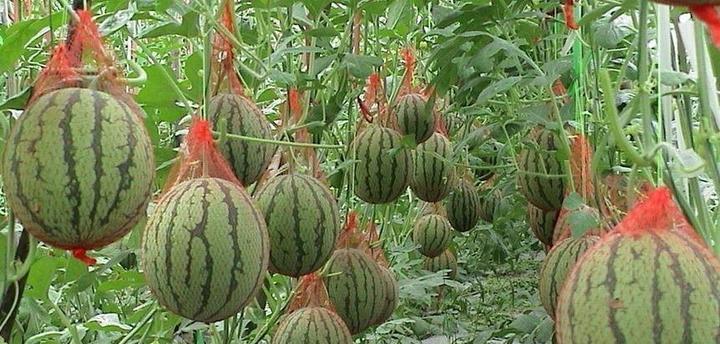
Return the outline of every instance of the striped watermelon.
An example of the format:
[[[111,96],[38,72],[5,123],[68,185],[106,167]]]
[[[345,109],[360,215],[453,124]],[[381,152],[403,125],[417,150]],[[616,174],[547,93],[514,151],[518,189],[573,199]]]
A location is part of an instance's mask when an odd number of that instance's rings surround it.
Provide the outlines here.
[[[571,237],[556,244],[548,253],[540,270],[539,285],[539,290],[540,300],[547,313],[552,317],[554,317],[558,294],[559,294],[563,284],[575,264],[583,254],[600,239],[596,236],[585,236],[577,238]]]
[[[387,321],[392,315],[399,302],[399,285],[392,272],[387,267],[380,266],[382,273],[383,286],[384,292],[383,305],[380,311],[372,321],[372,325],[379,325]]]
[[[414,93],[409,93],[400,97],[397,102],[395,109],[398,124],[401,134],[412,136],[417,144],[422,143],[429,139],[435,130],[435,120],[433,112],[424,98],[420,94]]]
[[[647,201],[636,205],[617,227],[605,236],[579,260],[561,291],[556,312],[558,342],[564,343],[718,343],[720,339],[720,262],[696,234],[672,200],[670,192],[666,187],[649,194]]]
[[[250,302],[261,287],[267,269],[269,252],[267,231],[261,214],[254,206],[251,199],[242,188],[225,180],[214,178],[200,178],[188,180],[175,186],[161,199],[148,222],[142,237],[143,269],[147,283],[160,304],[172,312],[189,319],[208,323],[228,318],[237,313]]]
[[[546,245],[553,246],[553,237],[555,225],[558,218],[559,210],[547,211],[540,209],[529,203],[527,204],[527,220],[533,234],[539,241]]]
[[[257,106],[249,98],[232,94],[219,94],[211,99],[208,109],[208,118],[215,124],[222,119],[227,120],[227,129],[229,133],[239,135],[268,139],[273,139],[270,124]],[[253,184],[266,170],[277,149],[275,145],[271,144],[250,142],[242,140],[228,139],[223,145],[219,145],[219,149],[230,164],[241,183],[246,186]]]
[[[560,144],[559,140],[554,132],[538,125],[530,132],[529,140],[521,151],[517,161],[518,167],[517,182],[520,191],[530,203],[539,208],[547,211],[559,209],[562,205],[564,197],[564,169],[561,161],[557,156],[557,151]]]
[[[420,218],[415,225],[412,236],[413,242],[419,246],[420,253],[428,257],[435,257],[444,252],[451,242],[453,237],[452,228],[448,220],[440,215],[425,215]]]
[[[131,107],[106,93],[88,89],[66,88],[48,93],[38,98],[17,121],[6,142],[3,166],[4,187],[9,205],[24,227],[34,236],[47,244],[65,249],[95,249],[113,242],[127,233],[145,213],[153,190],[154,163],[152,146],[141,119]]]
[[[495,183],[494,178],[487,181],[482,185],[482,191],[479,195],[480,199],[479,206],[479,214],[480,218],[489,223],[493,223],[495,216],[496,211],[500,204],[501,199],[502,195],[499,189],[494,188]]]
[[[338,315],[323,307],[306,307],[295,311],[282,319],[272,339],[272,344],[353,344],[353,339],[347,327],[343,321]]]
[[[457,276],[458,264],[455,255],[448,249],[443,252],[443,253],[436,257],[432,258],[425,257],[424,262],[423,269],[431,272],[435,272],[443,270],[450,270],[447,276],[451,279],[455,279]]]
[[[278,176],[270,180],[256,195],[256,204],[265,216],[270,239],[270,266],[272,270],[284,275],[296,277],[315,271],[325,264],[333,252],[341,227],[338,207],[335,199],[328,188],[313,177],[297,174]]]
[[[368,127],[354,139],[353,148],[356,154],[355,177],[355,194],[361,199],[372,204],[381,204],[395,201],[407,188],[412,169],[410,152],[402,147],[400,135],[394,130],[373,124]]]
[[[383,312],[386,305],[386,281],[380,266],[362,250],[354,248],[336,249],[327,266],[324,280],[330,299],[335,306],[338,314],[344,321],[352,334],[357,334],[373,325]]]
[[[457,185],[451,194],[446,198],[446,206],[448,215],[448,219],[453,228],[460,232],[465,232],[474,228],[478,222],[480,217],[480,198],[478,193],[473,184],[466,180],[462,180]]]
[[[454,168],[452,160],[452,149],[450,141],[444,136],[436,132],[425,142],[417,146],[414,156],[412,177],[410,181],[410,186],[417,197],[427,202],[438,202],[445,198],[449,193],[455,181]]]

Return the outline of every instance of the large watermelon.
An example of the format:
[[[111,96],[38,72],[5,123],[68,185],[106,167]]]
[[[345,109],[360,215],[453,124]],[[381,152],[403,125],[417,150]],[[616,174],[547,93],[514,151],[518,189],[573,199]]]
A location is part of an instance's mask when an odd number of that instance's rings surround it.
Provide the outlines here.
[[[540,270],[539,285],[539,290],[540,300],[543,306],[551,317],[554,317],[557,300],[558,295],[568,275],[580,257],[600,239],[596,236],[585,236],[577,238],[570,237],[556,244],[548,253]]]
[[[366,128],[361,134],[356,137],[352,146],[354,151],[357,162],[355,166],[355,194],[361,199],[372,204],[381,204],[395,201],[406,189],[412,172],[411,157],[410,151],[402,147],[400,135],[394,130],[373,124]]]
[[[284,275],[296,277],[310,273],[322,267],[330,257],[334,249],[341,225],[336,200],[327,187],[313,177],[297,174],[277,176],[270,180],[256,195],[257,206],[264,213],[270,239],[270,266],[272,270]]]
[[[169,310],[186,318],[209,323],[227,318],[237,313],[251,301],[260,288],[267,269],[269,252],[267,231],[262,215],[254,206],[251,199],[242,188],[225,180],[214,178],[198,178],[181,183],[175,186],[161,199],[147,223],[142,240],[143,269],[147,283],[160,304]]]
[[[399,285],[390,269],[380,266],[383,278],[384,300],[383,305],[380,311],[372,321],[372,325],[378,325],[387,321],[392,315],[399,301]]]
[[[423,216],[419,219],[415,225],[412,236],[413,242],[419,246],[420,253],[428,257],[435,257],[442,254],[452,241],[453,235],[452,227],[447,219],[439,215],[432,214]]]
[[[546,211],[559,209],[562,205],[564,197],[565,173],[562,161],[556,156],[560,145],[559,139],[554,132],[541,126],[533,128],[517,160],[518,167],[517,182],[520,191],[528,201],[537,207]]]
[[[474,186],[470,181],[462,180],[457,185],[451,194],[446,198],[446,207],[450,223],[454,229],[460,232],[465,232],[474,228],[480,219],[480,198],[478,193]]]
[[[347,327],[343,321],[338,315],[323,307],[306,307],[295,311],[282,319],[272,339],[272,344],[353,344],[353,339]]]
[[[443,270],[449,270],[448,277],[451,279],[455,279],[457,276],[458,264],[455,255],[448,249],[443,252],[443,253],[436,257],[432,258],[425,257],[424,262],[423,269],[431,272],[435,272]]]
[[[556,311],[558,343],[719,343],[720,336],[720,262],[697,235],[672,200],[669,189],[663,188],[650,194],[645,202],[636,205],[620,224],[583,255],[571,273],[561,291]]]
[[[127,233],[145,213],[153,190],[154,166],[152,146],[141,119],[128,105],[103,92],[77,88],[67,88],[54,91],[39,97],[18,120],[6,141],[3,168],[4,186],[9,206],[23,225],[32,235],[50,245],[66,249],[92,249],[101,247],[115,241]]]
[[[549,246],[553,246],[553,239],[554,229],[558,218],[559,210],[547,211],[540,209],[529,203],[527,204],[527,220],[532,232],[537,239],[544,244]]]
[[[269,139],[273,138],[270,124],[260,110],[249,98],[232,94],[219,94],[211,99],[208,109],[208,119],[216,125],[219,120],[223,119],[227,120],[227,129],[229,133],[238,135]],[[276,145],[263,143],[251,142],[243,140],[227,139],[225,143],[218,147],[230,164],[241,183],[246,186],[253,184],[264,173],[277,149]]]
[[[403,135],[408,135],[412,136],[417,144],[423,143],[432,135],[435,130],[435,119],[432,109],[428,107],[428,104],[420,94],[414,93],[409,93],[398,98],[395,110],[397,116],[397,120],[400,131]]]
[[[425,142],[417,146],[414,156],[412,177],[410,181],[410,186],[417,197],[427,202],[436,202],[440,201],[448,195],[455,181],[454,168],[452,160],[452,149],[450,141],[444,136],[436,132]]]
[[[338,314],[344,321],[352,334],[357,334],[374,324],[383,312],[386,305],[386,296],[387,291],[385,287],[386,281],[380,266],[362,250],[353,248],[337,249],[327,264],[327,273],[324,279],[330,300],[334,304]]]

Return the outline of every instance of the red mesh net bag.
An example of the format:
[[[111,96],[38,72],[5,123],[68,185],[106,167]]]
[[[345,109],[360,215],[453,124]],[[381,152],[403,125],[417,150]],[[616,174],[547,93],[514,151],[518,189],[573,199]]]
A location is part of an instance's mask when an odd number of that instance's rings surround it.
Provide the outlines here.
[[[358,230],[358,216],[357,212],[351,210],[348,214],[342,232],[341,232],[336,245],[336,249],[346,249],[351,248],[362,249],[364,248],[363,243],[364,239],[362,235]]]
[[[244,96],[244,88],[240,79],[234,67],[234,61],[235,55],[232,42],[226,35],[232,35],[236,32],[236,28],[234,6],[234,1],[230,0],[224,0],[221,6],[221,12],[219,22],[221,26],[218,33],[216,33],[213,39],[213,50],[212,54],[213,58],[212,64],[214,89],[212,94],[216,94],[222,91]]]
[[[690,12],[696,17],[705,23],[708,27],[709,33],[714,45],[720,48],[720,6],[709,4],[704,5],[695,5],[689,7]]]
[[[365,229],[363,235],[363,246],[367,254],[373,258],[379,265],[385,268],[389,268],[389,263],[385,255],[384,250],[382,246],[382,242],[376,226],[374,222],[370,221],[365,225]]]
[[[314,307],[318,307],[325,308],[335,313],[336,311],[332,303],[329,298],[323,279],[316,273],[312,273],[302,277],[291,300],[290,300],[286,314],[291,314],[295,311],[303,308]]]
[[[300,91],[293,87],[288,92],[288,98],[287,103],[290,116],[289,122],[293,125],[301,125],[304,121],[304,115],[303,105],[304,95]],[[320,162],[314,148],[310,147],[305,147],[298,149],[302,152],[301,157],[305,160],[304,162],[311,172],[312,176],[326,183],[326,177],[320,166]],[[294,141],[300,143],[311,143],[311,136],[307,127],[303,127],[294,132]]]
[[[206,120],[202,119],[198,117],[194,117],[186,137],[180,148],[178,161],[174,166],[166,181],[163,191],[164,194],[175,185],[194,178],[207,177],[218,178],[226,180],[241,186],[241,184],[233,172],[227,161],[219,151],[213,138],[210,123]]]
[[[574,18],[574,0],[565,0],[563,4],[563,11],[565,19],[566,26],[568,29],[575,30],[579,29],[579,27]]]
[[[669,230],[680,232],[704,245],[704,241],[686,219],[682,212],[673,200],[671,192],[667,187],[659,187],[649,192],[644,200],[636,204],[622,221],[614,230],[624,235],[635,236],[641,235],[648,232],[660,233]]]
[[[595,193],[591,163],[593,152],[592,148],[583,134],[577,134],[570,137],[570,167],[575,191],[582,196],[584,200],[590,204],[594,204]],[[567,187],[566,194],[570,193],[571,189]]]
[[[372,123],[377,119],[381,125],[391,128],[397,129],[396,122],[392,121],[389,115],[388,104],[386,93],[381,81],[380,75],[377,73],[372,73],[367,80],[363,99],[357,98],[361,114],[366,123]],[[362,125],[358,125],[358,130],[361,130]]]

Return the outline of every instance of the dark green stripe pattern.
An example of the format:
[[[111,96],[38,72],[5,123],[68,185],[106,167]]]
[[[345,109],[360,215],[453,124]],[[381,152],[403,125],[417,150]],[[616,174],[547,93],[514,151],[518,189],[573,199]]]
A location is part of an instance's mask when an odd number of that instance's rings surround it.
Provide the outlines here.
[[[298,277],[316,271],[328,261],[335,247],[341,226],[338,207],[335,198],[327,187],[313,177],[297,174],[278,176],[270,180],[255,196],[258,208],[263,212],[270,239],[270,270],[292,277]]]
[[[381,310],[372,322],[373,325],[379,325],[389,320],[394,312],[399,302],[399,285],[392,272],[387,268],[380,266],[383,278],[382,279],[384,292],[384,301]]]
[[[410,186],[417,197],[426,202],[438,202],[445,198],[449,193],[455,181],[454,167],[452,161],[452,149],[450,141],[445,137],[438,133],[434,133],[428,140],[417,146],[414,153],[413,170]]]
[[[251,301],[260,288],[267,270],[269,256],[268,235],[262,215],[254,206],[250,197],[241,187],[225,180],[214,178],[198,178],[181,183],[175,186],[160,200],[150,218],[143,234],[142,247],[142,264],[147,284],[160,304],[172,312],[189,319],[209,323],[225,319],[236,314]]]
[[[218,121],[224,118],[227,122],[227,129],[229,133],[239,135],[267,139],[273,139],[270,124],[255,103],[247,97],[230,94],[219,94],[211,99],[208,110],[210,120],[216,127]],[[277,145],[262,143],[250,142],[243,140],[227,139],[224,144],[219,146],[220,150],[231,166],[237,177],[243,185],[248,186],[256,182],[267,169],[277,149]]]
[[[406,135],[411,135],[417,144],[422,143],[429,139],[435,130],[435,121],[432,109],[428,109],[428,104],[420,94],[414,93],[410,93],[400,97],[397,102],[396,108],[396,112],[398,124],[401,134]]]
[[[132,229],[145,212],[152,193],[155,166],[152,145],[141,120],[131,107],[106,93],[87,89],[68,88],[51,92],[41,97],[29,107],[16,123],[6,142],[3,166],[4,187],[10,207],[23,225],[32,235],[50,245],[66,249],[95,249],[116,241]]]
[[[447,277],[454,280],[457,276],[458,264],[455,255],[448,249],[441,254],[436,257],[432,258],[425,257],[423,268],[424,270],[432,272],[437,272],[443,270],[449,270]]]
[[[448,220],[441,215],[423,215],[417,222],[414,228],[412,236],[413,242],[419,246],[419,252],[427,257],[436,257],[445,251],[452,241],[453,237],[453,233],[452,228]]]
[[[411,157],[410,151],[402,147],[400,135],[394,130],[373,124],[368,127],[354,139],[353,147],[356,155],[355,174],[354,178],[355,182],[354,189],[357,196],[364,201],[373,204],[380,204],[394,202],[406,189],[412,172]]]
[[[474,228],[477,224],[480,218],[479,210],[480,202],[479,194],[473,184],[466,180],[462,180],[456,187],[446,200],[446,207],[449,221],[453,228],[460,232],[466,232]]]
[[[557,331],[559,343],[720,343],[720,262],[708,248],[682,230],[667,230],[627,234],[618,232],[608,234],[582,257],[568,278],[560,294],[557,311]]]
[[[340,317],[330,310],[320,307],[307,307],[295,311],[282,319],[272,339],[272,344],[352,344],[353,340],[348,328]]]
[[[585,236],[578,238],[571,237],[560,242],[549,251],[540,270],[539,281],[539,290],[540,300],[543,306],[549,315],[554,318],[557,301],[558,296],[563,285],[572,269],[583,254],[600,239],[596,236]]]
[[[541,242],[546,245],[552,246],[555,226],[559,215],[559,210],[547,211],[540,209],[529,203],[528,202],[527,215],[527,220],[530,228],[535,237]]]
[[[335,251],[326,268],[327,273],[324,279],[328,292],[329,298],[335,307],[338,314],[344,321],[352,334],[358,334],[371,326],[384,310],[386,295],[381,267],[365,253],[359,249],[349,248]]]
[[[489,223],[493,223],[495,215],[496,209],[500,200],[501,195],[498,190],[493,190],[491,185],[480,196],[479,215],[481,219]]]
[[[560,160],[557,155],[559,144],[557,134],[539,125],[530,132],[529,140],[521,151],[517,161],[518,167],[517,182],[520,191],[530,203],[541,209],[548,211],[560,209],[564,198],[564,169]]]

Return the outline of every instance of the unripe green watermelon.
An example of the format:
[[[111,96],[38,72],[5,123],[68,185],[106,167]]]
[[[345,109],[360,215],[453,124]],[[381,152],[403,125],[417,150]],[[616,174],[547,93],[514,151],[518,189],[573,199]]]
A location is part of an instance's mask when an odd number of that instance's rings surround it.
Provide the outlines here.
[[[333,312],[323,307],[306,307],[295,311],[282,319],[272,339],[272,344],[353,344],[353,339],[347,327],[341,318]]]
[[[199,178],[183,182],[171,188],[157,205],[146,226],[142,239],[143,269],[147,283],[159,303],[171,311],[186,318],[208,323],[224,319],[236,314],[251,301],[261,286],[267,270],[269,251],[267,230],[261,214],[254,206],[251,199],[242,188],[225,180],[214,178]]]
[[[255,196],[257,206],[263,212],[270,239],[270,269],[286,276],[298,277],[315,271],[324,265],[332,255],[341,226],[338,207],[335,198],[327,187],[313,177],[297,174],[278,176],[270,180]]]
[[[452,227],[447,219],[439,215],[423,215],[417,222],[413,230],[412,239],[415,244],[420,245],[419,250],[422,255],[429,257],[435,257],[444,252],[452,241],[453,235]]]
[[[528,202],[527,208],[528,212],[527,214],[528,218],[527,220],[533,234],[539,241],[546,245],[553,246],[553,241],[554,230],[560,210],[546,211],[540,209],[529,203]]]
[[[383,277],[384,298],[383,307],[373,321],[373,325],[379,325],[387,321],[392,315],[399,301],[399,285],[391,271],[387,268],[380,266]]]
[[[402,147],[400,135],[394,130],[376,125],[371,125],[354,139],[353,147],[357,162],[355,166],[355,194],[361,199],[372,204],[379,204],[393,202],[406,190],[412,172],[411,157],[410,152]]]
[[[480,198],[478,193],[473,184],[468,181],[464,180],[459,182],[451,194],[446,199],[446,206],[448,215],[448,219],[453,228],[460,232],[465,232],[474,228],[477,224],[480,218]]]
[[[208,109],[208,117],[217,128],[217,123],[222,119],[227,120],[227,133],[264,139],[273,139],[270,124],[257,106],[247,97],[224,93],[217,95],[211,99]],[[219,149],[230,164],[241,183],[246,186],[253,184],[267,169],[277,149],[277,145],[264,143],[250,142],[243,140],[227,139],[223,145],[219,145]]]
[[[540,300],[543,306],[549,315],[554,318],[558,295],[568,275],[576,263],[585,252],[600,239],[596,236],[585,236],[578,238],[568,238],[556,244],[548,253],[544,261],[540,271],[539,284],[539,290]]]
[[[556,328],[558,343],[718,343],[720,335],[720,261],[694,231],[672,200],[669,189],[662,188],[649,195],[647,201],[636,205],[620,224],[583,255],[570,274],[561,291],[556,312]]]
[[[539,125],[532,130],[526,143],[517,160],[518,167],[517,182],[520,191],[531,204],[546,211],[561,209],[564,197],[564,168],[557,154],[560,144],[560,140],[554,132]]]
[[[414,156],[412,177],[410,181],[410,186],[417,197],[427,202],[438,202],[445,198],[449,193],[455,181],[454,167],[452,161],[452,149],[451,144],[447,138],[439,133],[435,133],[425,142],[417,146]]]
[[[480,194],[479,213],[480,218],[489,223],[493,223],[495,216],[496,209],[497,209],[502,196],[498,190],[493,190],[492,185],[488,185],[486,190],[481,194]]]
[[[450,270],[447,276],[451,279],[455,279],[457,276],[458,264],[455,255],[448,249],[438,256],[433,258],[425,257],[423,268],[428,271],[432,272],[436,272],[442,270]]]
[[[428,104],[420,94],[414,93],[409,93],[400,97],[397,102],[395,109],[400,130],[403,135],[411,135],[418,144],[425,142],[432,135],[435,130],[435,119],[432,109],[428,108]]]
[[[50,92],[38,98],[17,121],[6,142],[3,166],[4,189],[11,209],[23,225],[33,236],[50,245],[65,249],[95,249],[116,241],[130,230],[145,213],[153,190],[154,169],[153,148],[142,121],[130,106],[105,93],[88,89],[68,88]]]
[[[324,281],[331,301],[335,307],[339,316],[343,319],[352,334],[358,334],[372,325],[383,312],[386,305],[386,292],[384,276],[380,266],[369,256],[361,250],[353,248],[336,250],[327,265],[327,273]]]

